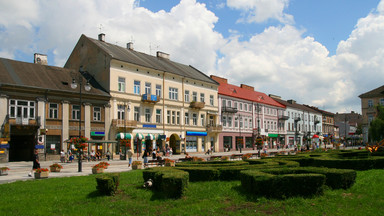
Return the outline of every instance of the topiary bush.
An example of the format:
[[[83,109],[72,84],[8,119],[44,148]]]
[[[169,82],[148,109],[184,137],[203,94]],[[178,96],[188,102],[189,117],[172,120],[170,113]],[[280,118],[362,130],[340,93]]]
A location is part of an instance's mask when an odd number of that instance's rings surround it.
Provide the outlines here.
[[[110,195],[114,195],[116,192],[118,188],[120,180],[120,174],[118,173],[107,173],[109,174],[105,174],[97,176],[96,179],[97,184],[96,188],[101,194]]]

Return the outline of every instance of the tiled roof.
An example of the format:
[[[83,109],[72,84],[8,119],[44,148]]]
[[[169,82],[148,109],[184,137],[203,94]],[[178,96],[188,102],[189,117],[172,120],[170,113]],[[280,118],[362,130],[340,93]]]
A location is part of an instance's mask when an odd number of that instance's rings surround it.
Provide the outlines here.
[[[287,101],[280,99],[276,99],[278,98],[274,99],[275,100],[280,103],[286,106],[286,107],[290,107],[301,110],[314,113],[318,113],[320,114],[319,112],[315,110],[304,105],[303,105],[296,103],[292,103],[292,104]]]
[[[209,77],[192,66],[179,63],[163,58],[154,56],[139,52],[134,50],[111,44],[106,42],[91,38],[82,35],[82,37],[85,37],[91,41],[97,46],[103,50],[114,59],[129,63],[138,65],[156,70],[163,71],[190,78],[206,82],[213,84],[218,85],[218,83]]]
[[[78,75],[80,72],[69,69],[45,65],[24,62],[7,59],[4,58],[0,58],[0,85],[9,85],[23,87],[31,87],[40,89],[55,90],[59,91],[76,92],[80,91],[77,89],[72,89],[70,86],[72,80],[71,73]],[[109,96],[109,94],[98,88],[98,83],[92,81],[91,84],[93,88],[86,94],[94,94],[102,96]]]
[[[275,100],[268,96],[264,93],[250,90],[251,89],[246,89],[233,85],[226,83],[220,83],[218,94],[219,92],[219,95],[224,95],[237,98],[264,104],[278,107],[283,108],[285,108],[285,106],[275,101]]]
[[[367,92],[360,95],[358,96],[361,98],[368,98],[379,97],[383,97],[384,95],[384,85],[382,86]]]

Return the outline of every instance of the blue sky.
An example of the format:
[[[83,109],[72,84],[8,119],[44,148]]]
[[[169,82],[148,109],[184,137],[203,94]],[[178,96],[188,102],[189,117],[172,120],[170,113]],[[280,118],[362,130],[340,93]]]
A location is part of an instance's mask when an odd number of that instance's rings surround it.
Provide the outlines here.
[[[359,95],[382,85],[384,75],[384,0],[218,0],[91,0],[87,1],[65,0],[26,0],[14,1],[0,0],[0,57],[23,61],[32,62],[34,53],[48,54],[49,65],[63,66],[82,33],[95,39],[100,32],[106,33],[106,41],[124,47],[127,42],[133,42],[135,50],[153,55],[159,50],[170,54],[171,60],[194,66],[208,75],[212,74],[227,78],[229,83],[237,85],[244,84],[254,86],[257,91],[281,96],[284,100],[293,99],[302,104],[308,104],[333,112],[361,112]]]

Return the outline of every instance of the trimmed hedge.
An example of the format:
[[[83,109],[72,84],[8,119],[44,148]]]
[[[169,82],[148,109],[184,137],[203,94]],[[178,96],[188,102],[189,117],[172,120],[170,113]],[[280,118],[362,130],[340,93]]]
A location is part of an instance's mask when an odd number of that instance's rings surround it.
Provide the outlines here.
[[[334,189],[341,189],[339,188],[345,189],[349,188],[355,183],[356,177],[356,172],[355,170],[343,169],[338,169],[314,167],[298,167],[296,168],[283,168],[267,169],[263,169],[260,171],[267,173],[278,175],[287,174],[294,174],[313,173],[322,174],[326,176],[326,180],[325,184],[331,188]]]
[[[96,180],[97,184],[96,188],[101,194],[110,195],[114,195],[116,192],[118,188],[120,180],[120,174],[118,173],[107,173],[109,174],[105,174],[97,176],[96,175]]]
[[[243,161],[227,161],[223,160],[221,161],[206,161],[194,162],[190,161],[178,163],[177,162],[176,167],[215,167],[238,166],[247,165],[250,163]]]
[[[165,197],[174,198],[178,198],[182,197],[185,193],[187,189],[189,182],[189,176],[188,172],[185,172],[181,170],[168,167],[157,167],[155,168],[151,168],[143,170],[143,177],[144,181],[149,181],[147,180],[152,179],[153,183],[153,188],[161,192]]]
[[[214,181],[219,179],[219,172],[218,167],[178,167],[176,168],[185,171],[189,173],[189,181],[193,182],[200,181]]]
[[[261,172],[257,170],[246,170],[241,172],[241,183],[244,190],[249,192],[254,195],[275,198],[283,198],[295,196],[300,196],[307,197],[315,195],[322,195],[324,188],[325,176],[321,174],[295,174],[275,175]]]

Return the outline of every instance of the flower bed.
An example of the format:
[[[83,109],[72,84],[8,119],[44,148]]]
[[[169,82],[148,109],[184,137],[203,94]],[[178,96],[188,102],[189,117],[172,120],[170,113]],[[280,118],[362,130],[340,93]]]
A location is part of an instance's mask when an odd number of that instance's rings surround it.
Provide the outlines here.
[[[0,176],[4,175],[8,175],[8,171],[11,170],[7,167],[1,167],[0,170]]]
[[[63,167],[61,167],[63,166],[57,163],[55,163],[50,166],[50,171],[53,172],[60,172]]]

